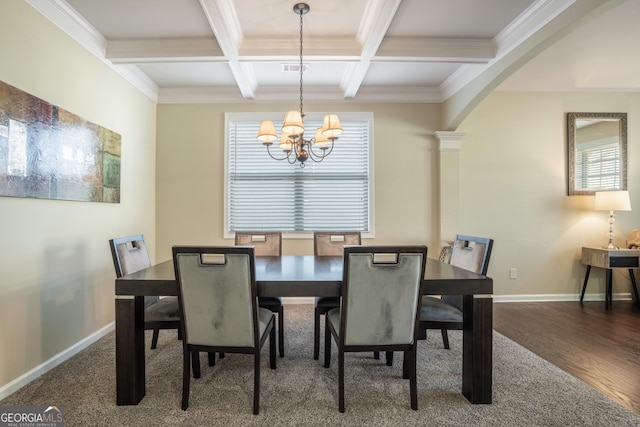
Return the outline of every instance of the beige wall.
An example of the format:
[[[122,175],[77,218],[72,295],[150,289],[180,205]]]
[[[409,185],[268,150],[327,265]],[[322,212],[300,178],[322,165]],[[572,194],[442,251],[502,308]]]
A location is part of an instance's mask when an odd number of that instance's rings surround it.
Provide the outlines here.
[[[636,184],[639,180],[640,122],[634,118],[640,117],[640,94],[521,93],[493,92],[463,122],[458,130],[469,133],[462,139],[460,155],[460,197],[459,232],[491,236],[495,241],[489,272],[494,280],[495,295],[541,298],[567,298],[579,293],[584,277],[584,267],[580,263],[580,246],[602,246],[608,242],[608,212],[593,211],[593,196],[567,196],[566,112],[628,112],[628,183],[633,211],[616,213],[616,243],[622,247],[631,229],[640,228],[640,189]],[[628,273],[624,270],[614,273],[614,292],[630,293]],[[603,293],[603,273],[595,269],[588,287],[589,292]],[[510,267],[518,268],[518,279],[509,279]]]
[[[114,270],[108,245],[108,238],[134,233],[144,233],[155,247],[155,103],[143,96],[104,64],[78,45],[23,1],[1,1],[0,6],[0,59],[0,80],[120,134],[122,138],[122,195],[120,204],[95,203],[0,197],[0,261],[2,276],[0,283],[0,388],[114,321]]]
[[[575,299],[581,288],[585,268],[580,263],[580,247],[606,244],[608,226],[606,212],[592,211],[593,196],[567,196],[566,113],[576,111],[629,112],[628,174],[632,205],[640,205],[640,192],[633,186],[638,177],[638,162],[633,160],[639,143],[633,136],[640,133],[632,118],[640,113],[640,95],[620,94],[547,94],[494,92],[473,111],[457,130],[466,133],[458,154],[439,153],[433,132],[438,131],[440,108],[436,105],[360,104],[349,103],[328,105],[312,104],[309,111],[374,111],[374,201],[375,239],[364,243],[382,244],[403,242],[429,244],[431,257],[436,257],[440,247],[439,198],[458,198],[457,219],[444,218],[447,224],[453,222],[458,233],[487,236],[496,240],[488,273],[493,278],[496,299],[536,300],[545,299]],[[171,244],[233,244],[223,238],[224,199],[223,195],[224,113],[239,111],[284,111],[288,104],[230,104],[226,105],[159,105],[158,110],[157,185],[157,259],[169,259]],[[640,228],[637,212],[619,212],[616,224],[618,244],[623,245],[625,236],[634,228]],[[289,240],[284,242],[284,253],[312,253],[311,240]],[[629,295],[629,281],[626,271],[615,271],[614,292]],[[603,293],[603,273],[594,269],[588,293]],[[439,176],[459,179],[458,185],[442,184],[446,194],[439,195]],[[517,268],[518,279],[509,279],[509,268]],[[451,175],[451,169],[457,167],[459,176]]]
[[[283,112],[292,106],[288,104],[265,104],[257,103],[218,105],[158,105],[157,178],[157,247],[158,259],[170,259],[171,246],[175,244],[233,244],[232,240],[223,240],[224,201],[224,113],[242,111]],[[436,202],[437,145],[433,136],[440,121],[440,110],[438,105],[394,104],[318,104],[305,104],[306,112],[321,111],[372,111],[374,115],[374,220],[375,238],[364,242],[373,244],[410,243],[431,245],[437,239],[436,218],[438,206]],[[312,240],[290,239],[283,242],[283,254],[313,254]],[[265,150],[265,162],[273,161],[267,155]]]

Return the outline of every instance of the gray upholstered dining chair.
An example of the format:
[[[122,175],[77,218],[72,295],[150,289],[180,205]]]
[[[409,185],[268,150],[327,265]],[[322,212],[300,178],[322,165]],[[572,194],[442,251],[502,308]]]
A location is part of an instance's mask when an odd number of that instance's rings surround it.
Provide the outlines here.
[[[109,243],[116,273],[118,278],[138,271],[151,266],[150,260],[143,235],[135,235],[126,237],[111,239]],[[144,296],[144,330],[153,330],[151,348],[156,349],[160,329],[176,329],[180,337],[179,329],[180,321],[178,302],[176,296],[169,296],[161,298],[158,296]]]
[[[281,256],[282,252],[282,233],[273,231],[236,231],[235,236],[235,246],[253,246],[255,250],[255,256]],[[270,310],[278,315],[278,326],[279,356],[284,358],[284,313],[282,301],[281,297],[259,297],[259,306]]]
[[[344,246],[349,245],[361,245],[361,233],[356,231],[319,231],[314,233],[314,256],[343,256]],[[340,306],[340,297],[315,297],[314,318],[314,359],[319,359],[320,331],[320,317],[332,309]]]
[[[178,299],[182,317],[183,355],[183,369],[182,410],[188,409],[190,386],[190,360],[197,358],[200,351],[213,352],[252,354],[254,361],[254,375],[253,414],[259,414],[260,366],[260,352],[268,337],[270,345],[269,357],[271,370],[276,368],[276,336],[274,315],[270,310],[258,307],[255,274],[254,247],[204,247],[174,246],[172,249],[175,273],[178,286]]]
[[[427,329],[440,329],[444,347],[449,350],[448,330],[463,330],[463,295],[443,295],[439,298],[432,296],[423,296],[420,317],[420,339],[426,339]],[[487,273],[493,243],[493,239],[464,235],[457,235],[452,245],[449,264],[484,275]]]
[[[329,369],[331,358],[331,338],[335,340],[338,350],[339,411],[345,412],[344,380],[345,376],[345,352],[354,352],[384,351],[388,353],[403,350],[405,361],[402,377],[410,379],[410,400],[412,409],[417,410],[416,352],[417,348],[421,282],[424,276],[427,253],[427,246],[403,246],[395,247],[373,246],[350,246],[344,248],[344,263],[341,307],[330,310],[325,316],[325,341],[324,366]]]

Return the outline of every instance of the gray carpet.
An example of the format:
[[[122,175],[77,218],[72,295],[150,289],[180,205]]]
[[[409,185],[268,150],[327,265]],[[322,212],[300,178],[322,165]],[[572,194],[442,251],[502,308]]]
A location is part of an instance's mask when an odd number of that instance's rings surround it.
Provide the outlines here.
[[[192,381],[190,405],[187,411],[181,411],[181,344],[174,331],[162,331],[157,350],[149,350],[150,332],[147,336],[147,381],[146,396],[138,406],[115,406],[115,389],[114,334],[110,334],[76,356],[2,401],[0,405],[53,405],[64,406],[66,426],[139,426],[162,425],[234,426],[263,425],[291,426],[328,424],[332,425],[445,426],[640,426],[640,417],[498,333],[494,333],[494,364],[493,405],[472,405],[461,395],[461,332],[450,333],[451,350],[443,350],[439,332],[431,333],[428,342],[420,342],[418,360],[418,411],[411,411],[409,403],[409,382],[401,379],[402,355],[397,353],[394,367],[387,367],[383,360],[374,360],[371,354],[349,354],[346,359],[346,413],[339,414],[337,400],[337,363],[335,350],[331,368],[327,369],[312,358],[312,330],[313,308],[309,305],[289,305],[285,307],[286,356],[277,360],[278,368],[270,371],[265,345],[262,362],[260,415],[252,416],[252,357],[230,354],[213,368],[207,367],[206,356],[202,355],[202,378]]]

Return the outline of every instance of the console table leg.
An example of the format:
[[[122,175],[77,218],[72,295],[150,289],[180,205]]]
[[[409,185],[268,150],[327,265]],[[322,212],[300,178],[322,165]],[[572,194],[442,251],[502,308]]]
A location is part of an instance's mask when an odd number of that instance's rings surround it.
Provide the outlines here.
[[[633,269],[629,269],[629,272],[632,285],[632,290],[635,301],[636,306],[640,309],[640,298],[638,292],[635,276]]]
[[[612,305],[612,273],[613,273],[612,269],[606,269],[606,279],[605,300],[605,310],[608,310]]]
[[[589,276],[591,267],[591,265],[587,265],[586,270],[584,282],[580,298],[581,303],[583,300],[586,289]]]

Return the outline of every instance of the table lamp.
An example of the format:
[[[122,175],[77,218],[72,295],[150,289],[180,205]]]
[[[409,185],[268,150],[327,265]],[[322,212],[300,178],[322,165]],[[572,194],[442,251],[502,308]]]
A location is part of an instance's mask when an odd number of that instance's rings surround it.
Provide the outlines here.
[[[599,191],[595,193],[595,210],[609,210],[609,241],[607,246],[604,246],[605,249],[618,249],[620,248],[613,243],[614,231],[613,233],[615,218],[614,211],[631,211],[631,205],[628,191]]]

